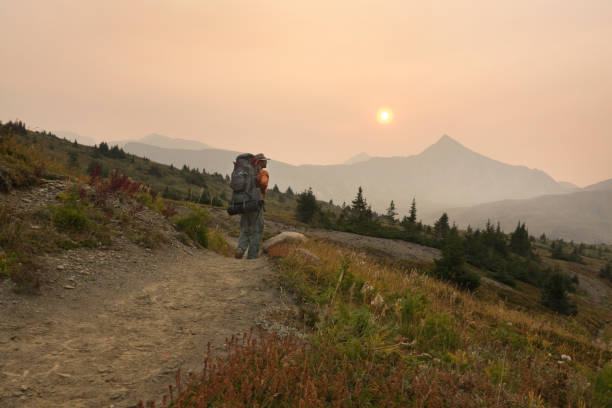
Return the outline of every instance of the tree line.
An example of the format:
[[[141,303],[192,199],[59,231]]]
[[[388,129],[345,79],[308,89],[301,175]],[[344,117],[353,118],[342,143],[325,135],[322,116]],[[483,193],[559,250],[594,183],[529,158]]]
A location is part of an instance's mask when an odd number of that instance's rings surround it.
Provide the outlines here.
[[[461,288],[474,291],[480,284],[480,276],[471,266],[487,271],[492,278],[512,287],[516,286],[516,281],[522,281],[538,287],[542,293],[542,304],[557,312],[568,315],[577,313],[576,307],[569,299],[568,292],[573,292],[578,281],[577,276],[571,277],[557,269],[545,265],[534,251],[533,238],[529,234],[526,224],[519,222],[512,234],[506,234],[498,224],[494,225],[489,221],[483,229],[469,227],[464,231],[459,231],[455,224],[451,224],[447,213],[443,213],[433,226],[425,225],[417,219],[417,208],[416,197],[413,200],[408,214],[399,221],[395,203],[392,199],[384,215],[377,214],[367,202],[363,189],[359,187],[355,197],[349,205],[344,204],[339,213],[330,209],[324,210],[310,187],[298,195],[295,216],[299,221],[319,227],[385,238],[400,239],[441,249],[441,258],[435,261],[435,265],[431,273],[437,278],[451,282]],[[559,251],[564,254],[562,241],[558,240],[552,247],[554,257],[560,259]],[[576,261],[572,256],[569,260]]]

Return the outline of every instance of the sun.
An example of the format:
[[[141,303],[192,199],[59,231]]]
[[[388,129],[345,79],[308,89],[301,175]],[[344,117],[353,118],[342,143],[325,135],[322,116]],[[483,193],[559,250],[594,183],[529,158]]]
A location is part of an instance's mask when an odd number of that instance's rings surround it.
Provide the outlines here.
[[[379,123],[381,123],[385,124],[391,122],[393,115],[390,109],[383,108],[378,111],[377,115],[377,119]]]

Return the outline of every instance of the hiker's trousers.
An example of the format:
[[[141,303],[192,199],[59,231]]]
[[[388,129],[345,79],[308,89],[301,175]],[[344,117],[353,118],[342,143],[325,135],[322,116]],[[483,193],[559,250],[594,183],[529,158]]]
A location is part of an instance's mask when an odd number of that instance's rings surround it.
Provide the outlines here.
[[[263,237],[264,223],[264,212],[262,207],[257,211],[246,213],[241,215],[240,226],[240,232],[236,254],[242,257],[248,247],[247,259],[254,259],[258,257],[261,243]]]

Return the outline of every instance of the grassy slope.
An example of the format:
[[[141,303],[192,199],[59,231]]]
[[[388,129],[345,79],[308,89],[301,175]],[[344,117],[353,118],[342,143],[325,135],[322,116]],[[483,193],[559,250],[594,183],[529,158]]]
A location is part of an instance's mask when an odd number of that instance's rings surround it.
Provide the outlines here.
[[[0,122],[0,192],[7,192],[16,188],[26,188],[38,184],[43,179],[51,179],[77,177],[78,173],[63,166],[44,152],[38,145],[29,143],[32,132],[26,130],[25,126],[21,123],[2,125]]]
[[[223,403],[235,406],[354,406],[475,407],[605,407],[610,400],[612,373],[611,350],[596,341],[579,320],[549,313],[537,307],[520,310],[501,301],[486,288],[472,294],[458,291],[452,286],[424,275],[427,265],[404,268],[326,242],[310,241],[304,247],[320,257],[321,263],[315,263],[294,252],[279,262],[282,287],[292,289],[298,296],[305,343],[272,336],[235,342],[229,348],[229,356],[213,365],[208,361],[206,377],[193,383],[181,396],[183,406],[202,407]]]
[[[67,140],[58,138],[53,135],[36,132],[29,132],[25,135],[17,135],[17,140],[24,144],[30,144],[44,155],[63,165],[66,169],[72,169],[75,174],[87,175],[89,166],[94,162],[99,163],[105,175],[114,169],[150,187],[155,191],[162,192],[167,185],[179,192],[182,197],[187,197],[188,189],[192,189],[194,194],[202,188],[189,183],[181,175],[180,170],[171,168],[167,166],[152,162],[144,158],[135,157],[130,155],[126,158],[121,159],[113,158],[99,154],[94,147],[75,144]],[[223,178],[205,174],[206,184],[212,195],[220,197],[223,191],[229,192],[229,188]],[[71,163],[70,155],[76,156],[76,161]],[[157,171],[152,169],[158,169],[161,175],[157,175]]]

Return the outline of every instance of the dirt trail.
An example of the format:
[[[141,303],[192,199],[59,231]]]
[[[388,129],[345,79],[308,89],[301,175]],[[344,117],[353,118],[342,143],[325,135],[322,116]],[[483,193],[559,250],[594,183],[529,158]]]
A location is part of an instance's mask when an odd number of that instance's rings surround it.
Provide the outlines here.
[[[224,340],[234,334],[247,332],[271,308],[283,306],[283,299],[274,287],[274,273],[267,259],[237,260],[223,257],[209,251],[177,247],[151,252],[134,246],[117,251],[73,250],[60,255],[61,259],[49,259],[48,263],[57,265],[57,273],[43,288],[43,296],[25,296],[12,293],[7,282],[0,283],[0,307],[3,316],[0,320],[0,407],[134,407],[139,399],[159,399],[174,382],[175,372],[180,366],[184,372],[201,370],[207,343],[211,341],[213,352],[223,352]]]

